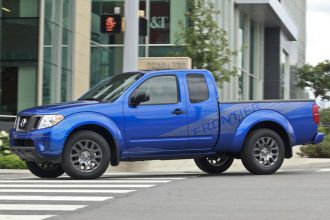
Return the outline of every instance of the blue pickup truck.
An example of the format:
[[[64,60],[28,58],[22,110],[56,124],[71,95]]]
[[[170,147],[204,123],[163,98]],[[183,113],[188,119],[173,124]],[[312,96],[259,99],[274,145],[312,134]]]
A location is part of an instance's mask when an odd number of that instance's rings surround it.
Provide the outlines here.
[[[91,179],[100,177],[106,170],[109,164],[116,166],[122,161],[163,160],[172,159],[194,159],[196,164],[202,171],[213,174],[222,173],[232,165],[234,159],[241,159],[247,170],[254,174],[272,174],[280,168],[285,158],[292,158],[292,147],[296,145],[321,143],[325,135],[318,133],[319,116],[318,107],[313,101],[260,101],[219,103],[216,83],[211,73],[206,70],[170,70],[164,71],[133,72],[118,74],[98,84],[76,101],[32,108],[20,112],[10,135],[11,150],[24,160],[32,173],[42,178],[54,178],[66,173],[74,179]]]

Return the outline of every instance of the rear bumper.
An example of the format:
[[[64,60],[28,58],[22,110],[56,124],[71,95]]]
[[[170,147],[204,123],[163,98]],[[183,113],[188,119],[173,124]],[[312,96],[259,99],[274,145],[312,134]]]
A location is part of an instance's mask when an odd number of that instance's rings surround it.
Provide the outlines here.
[[[317,133],[316,136],[315,136],[313,141],[312,144],[317,144],[321,143],[324,139],[324,134],[322,133]]]

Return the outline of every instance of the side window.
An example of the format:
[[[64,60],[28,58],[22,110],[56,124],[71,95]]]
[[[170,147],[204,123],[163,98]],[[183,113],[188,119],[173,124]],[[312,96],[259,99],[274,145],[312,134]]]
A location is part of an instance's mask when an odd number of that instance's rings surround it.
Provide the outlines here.
[[[176,76],[156,76],[158,77],[153,77],[147,80],[142,84],[132,93],[131,97],[135,96],[135,95],[144,93],[150,97],[149,101],[144,102],[139,105],[147,105],[168,104],[174,104],[178,103],[179,98],[178,97],[178,89],[177,80]]]
[[[187,82],[188,86],[189,98],[191,103],[198,103],[203,102],[209,99],[209,93],[207,83],[204,75],[200,74],[187,74]]]

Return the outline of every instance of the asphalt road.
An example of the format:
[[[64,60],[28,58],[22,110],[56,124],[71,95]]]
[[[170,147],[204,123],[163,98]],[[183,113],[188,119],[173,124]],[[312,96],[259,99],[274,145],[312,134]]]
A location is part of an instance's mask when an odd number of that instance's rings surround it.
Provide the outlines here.
[[[37,220],[46,218],[50,220],[82,220],[139,219],[222,219],[226,220],[273,219],[330,219],[330,166],[325,164],[293,168],[286,168],[274,175],[268,176],[257,176],[251,175],[246,172],[230,172],[217,176],[211,176],[196,172],[190,173],[157,174],[149,173],[125,174],[116,174],[106,175],[98,180],[88,181],[73,181],[66,177],[54,180],[40,180],[25,174],[12,175],[8,174],[0,174],[0,220]]]

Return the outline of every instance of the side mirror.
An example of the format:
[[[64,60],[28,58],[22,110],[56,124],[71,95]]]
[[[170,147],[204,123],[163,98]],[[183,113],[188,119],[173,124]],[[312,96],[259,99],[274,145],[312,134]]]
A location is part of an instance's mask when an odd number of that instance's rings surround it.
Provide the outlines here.
[[[141,93],[137,94],[131,97],[130,101],[130,105],[133,106],[137,106],[141,103],[146,102],[150,100],[150,96],[144,93]]]

